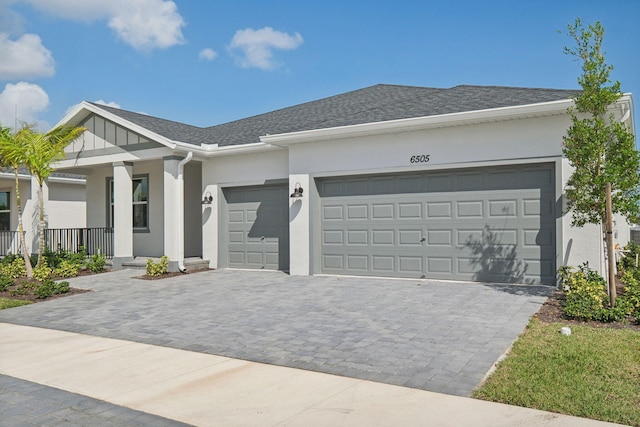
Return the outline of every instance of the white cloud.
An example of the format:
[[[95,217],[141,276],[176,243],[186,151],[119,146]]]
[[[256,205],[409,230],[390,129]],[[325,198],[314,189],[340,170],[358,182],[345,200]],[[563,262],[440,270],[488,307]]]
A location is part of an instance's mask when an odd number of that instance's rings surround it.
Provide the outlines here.
[[[39,36],[32,34],[25,34],[16,40],[11,40],[8,34],[4,33],[0,33],[0,71],[0,80],[19,79],[24,79],[47,76],[53,76],[55,73],[55,66],[52,54],[48,49],[44,47]]]
[[[202,60],[213,61],[218,55],[218,53],[213,50],[209,48],[206,48],[199,52],[199,59]]]
[[[17,112],[18,127],[22,122],[30,124],[38,122],[40,113],[46,110],[49,105],[49,98],[46,92],[40,86],[25,82],[20,82],[16,84],[7,84],[4,89],[0,94],[0,123],[5,126],[14,127]],[[40,130],[45,126],[49,126],[40,121]]]
[[[85,0],[81,1],[57,0],[21,0],[47,13],[65,19],[83,22],[89,22],[106,19],[109,26],[121,40],[138,50],[149,50],[157,48],[165,48],[184,43],[184,37],[182,33],[182,27],[186,25],[174,2],[169,0]]]
[[[97,104],[104,105],[110,107],[121,109],[121,105],[113,101],[107,102],[101,99],[94,102]]]
[[[270,27],[265,27],[258,30],[249,28],[242,30],[238,30],[233,37],[230,46],[231,49],[239,49],[242,53],[240,60],[240,65],[245,68],[258,68],[266,70],[276,69],[278,65],[273,58],[273,49],[288,50],[293,50],[299,47],[303,42],[302,36],[298,33],[291,35],[284,32],[276,31]]]

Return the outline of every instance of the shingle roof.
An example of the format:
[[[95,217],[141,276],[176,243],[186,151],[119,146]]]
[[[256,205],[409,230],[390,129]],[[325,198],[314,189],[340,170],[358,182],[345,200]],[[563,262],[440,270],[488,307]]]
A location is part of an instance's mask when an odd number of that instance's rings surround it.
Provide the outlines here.
[[[238,145],[259,142],[259,136],[385,121],[522,105],[570,99],[578,94],[579,90],[570,90],[462,85],[447,89],[381,84],[330,97],[293,106],[211,127],[201,128],[105,106],[98,106],[143,127],[173,140],[196,144]]]

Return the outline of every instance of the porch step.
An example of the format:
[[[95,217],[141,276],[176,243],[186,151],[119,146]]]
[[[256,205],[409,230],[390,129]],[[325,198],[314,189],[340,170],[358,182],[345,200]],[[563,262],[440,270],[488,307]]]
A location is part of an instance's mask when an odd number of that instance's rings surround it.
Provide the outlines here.
[[[145,270],[146,266],[147,259],[152,259],[155,263],[159,262],[160,257],[135,257],[133,261],[127,262],[122,263],[122,268],[138,269]],[[191,258],[185,258],[184,265],[187,270],[201,270],[209,268],[209,260],[204,259],[200,258],[193,257]]]

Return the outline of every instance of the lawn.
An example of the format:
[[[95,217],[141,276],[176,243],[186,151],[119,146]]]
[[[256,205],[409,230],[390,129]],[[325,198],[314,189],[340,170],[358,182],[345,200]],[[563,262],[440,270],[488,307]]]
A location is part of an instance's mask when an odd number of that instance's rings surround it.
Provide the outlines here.
[[[491,377],[473,394],[476,398],[581,417],[635,426],[640,426],[640,333],[636,330],[576,325],[571,325],[572,335],[566,336],[561,334],[560,329],[567,324],[555,323],[546,323],[534,318],[525,331],[514,345],[507,358],[501,362]]]
[[[3,309],[11,308],[29,304],[31,304],[31,302],[30,301],[20,300],[5,298],[0,298],[0,310]]]

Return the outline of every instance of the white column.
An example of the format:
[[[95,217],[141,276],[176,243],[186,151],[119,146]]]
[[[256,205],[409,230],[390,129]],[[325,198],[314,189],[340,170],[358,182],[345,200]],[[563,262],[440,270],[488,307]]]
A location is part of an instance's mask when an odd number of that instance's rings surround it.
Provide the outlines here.
[[[169,271],[178,271],[179,255],[179,239],[183,235],[179,231],[181,224],[178,224],[179,216],[177,211],[178,205],[183,208],[183,201],[178,197],[182,193],[179,187],[180,183],[178,179],[178,165],[183,157],[171,156],[163,158],[164,164],[164,204],[163,208],[164,216],[164,253],[170,260],[169,267]]]
[[[114,212],[113,217],[114,239],[114,252],[113,265],[116,269],[121,267],[122,263],[133,260],[133,209],[132,205],[133,195],[132,179],[133,175],[133,164],[125,162],[113,162],[113,169],[114,197]]]
[[[219,191],[219,185],[203,185],[203,189],[202,196],[212,195],[212,203],[202,205],[202,229],[203,237],[202,241],[203,255],[203,259],[209,260],[209,268],[218,268],[219,234],[220,201],[218,197]],[[205,175],[205,167],[203,167],[203,182],[207,182]]]
[[[290,275],[311,275],[310,251],[311,247],[310,216],[310,208],[313,198],[310,184],[311,180],[309,174],[296,174],[289,176],[289,194],[293,193],[297,183],[304,189],[303,197],[295,199],[290,199],[289,217],[290,225]]]

